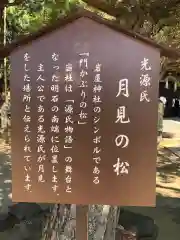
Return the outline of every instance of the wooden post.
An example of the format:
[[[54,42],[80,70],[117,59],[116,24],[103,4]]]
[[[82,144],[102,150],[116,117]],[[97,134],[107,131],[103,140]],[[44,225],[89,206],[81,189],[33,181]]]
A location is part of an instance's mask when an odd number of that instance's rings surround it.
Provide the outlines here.
[[[76,208],[76,239],[79,240],[88,240],[88,205],[77,205]]]

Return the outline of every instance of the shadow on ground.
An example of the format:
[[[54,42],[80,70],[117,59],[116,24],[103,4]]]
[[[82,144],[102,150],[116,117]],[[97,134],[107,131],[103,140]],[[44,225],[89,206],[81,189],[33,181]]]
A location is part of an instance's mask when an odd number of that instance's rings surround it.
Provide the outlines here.
[[[145,216],[148,216],[154,219],[156,224],[158,227],[159,231],[159,235],[157,239],[158,240],[179,240],[180,232],[180,209],[175,208],[159,207],[153,208],[155,207],[128,207],[128,210],[138,213],[139,213]]]
[[[177,153],[177,149],[167,149],[163,148],[158,151],[157,166],[157,173],[162,183],[169,183],[174,181],[174,178],[180,177],[180,158],[179,156],[174,154],[174,153],[172,152],[176,150]]]
[[[178,197],[173,197],[165,196],[159,193],[157,193],[156,196],[156,207],[160,207],[160,208],[162,207],[174,209],[180,209],[180,198]]]
[[[173,118],[165,118],[166,122],[167,120],[171,121],[180,122],[180,117],[175,117]]]
[[[180,193],[180,189],[178,188],[170,187],[162,186],[158,184],[156,184],[156,187],[159,188],[173,191],[178,194]]]

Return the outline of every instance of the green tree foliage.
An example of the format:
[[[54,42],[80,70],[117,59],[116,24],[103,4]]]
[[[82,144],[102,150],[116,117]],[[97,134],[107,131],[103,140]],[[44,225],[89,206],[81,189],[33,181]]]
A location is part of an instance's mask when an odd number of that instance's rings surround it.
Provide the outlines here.
[[[7,21],[6,37],[7,43],[12,43],[10,42],[15,41],[21,36],[28,35],[32,33],[37,31],[48,24],[50,24],[58,19],[60,16],[65,15],[72,9],[74,5],[78,3],[78,1],[72,0],[57,0],[59,1],[53,0],[19,0],[20,4],[15,5],[11,3],[7,8],[7,14],[6,23]],[[2,16],[0,23],[0,44],[3,44],[3,18]],[[0,65],[1,66],[0,71],[0,79],[3,79],[3,60],[1,60]],[[9,65],[8,67],[8,73],[9,71]],[[3,16],[2,10],[2,15]]]
[[[102,11],[108,11],[110,15],[112,13],[116,14],[117,22],[123,27],[132,30],[154,40],[159,43],[164,44],[179,49],[180,47],[180,0],[84,0],[84,2],[89,3],[95,7],[98,5]],[[180,60],[175,61],[171,59],[162,58],[162,75],[165,70],[180,72]]]
[[[164,43],[170,46],[178,48],[180,47],[180,5],[179,0],[83,0],[85,1],[79,0],[15,0],[11,0],[11,4],[7,8],[7,42],[12,42],[22,35],[28,35],[36,31],[44,26],[57,20],[59,16],[65,15],[77,5],[87,8],[87,3],[93,6],[100,6],[101,11],[104,9],[110,12],[114,9],[117,22],[124,27],[137,32],[147,37],[151,38],[160,43]],[[173,69],[180,69],[179,65],[179,61],[174,61],[167,59],[163,59],[162,64],[163,68]],[[0,36],[3,36],[3,19],[0,20]],[[1,44],[4,38],[0,37]],[[97,9],[90,9],[97,12]],[[99,10],[98,12],[102,14]],[[2,0],[6,2],[8,1]]]
[[[65,1],[58,1],[58,3],[52,0],[27,0],[29,1],[24,1],[23,4],[16,6],[8,7],[7,12],[7,16],[8,28],[7,30],[9,34],[9,38],[8,39],[11,43],[11,41],[16,39],[19,35],[28,35],[31,33],[36,31],[45,25],[51,22],[56,20],[60,15],[65,14],[65,7],[67,7],[67,5]]]
[[[179,23],[180,17],[180,5],[179,0],[87,0],[83,1],[77,0],[19,0],[22,4],[15,6],[8,7],[7,15],[8,21],[8,30],[13,32],[10,36],[9,40],[14,39],[17,35],[28,34],[57,19],[61,15],[66,14],[76,4],[83,5],[83,2],[88,3],[92,3],[96,5],[102,6],[102,9],[110,9],[114,8],[116,10],[117,20],[120,24],[127,28],[135,31],[152,38],[159,42],[171,42],[172,46],[179,44],[179,38],[178,40],[175,32],[180,31],[180,27]]]

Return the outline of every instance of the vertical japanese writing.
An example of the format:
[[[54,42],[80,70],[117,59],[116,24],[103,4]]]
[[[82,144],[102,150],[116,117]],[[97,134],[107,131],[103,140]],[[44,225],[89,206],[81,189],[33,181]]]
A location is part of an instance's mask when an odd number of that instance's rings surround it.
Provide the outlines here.
[[[127,114],[127,110],[126,106],[122,106],[122,105],[117,107],[115,124],[128,124],[130,123],[130,119]],[[129,83],[128,79],[124,78],[125,79],[120,79],[118,82],[118,90],[116,96],[116,98],[119,98],[120,96],[128,98],[130,96],[129,93]],[[121,160],[119,156],[118,155],[116,164],[113,165],[114,171],[115,172],[117,176],[124,174],[128,174],[129,163],[127,161]],[[117,134],[117,135],[115,138],[115,143],[116,147],[121,148],[127,148],[129,144],[129,138],[127,135],[121,134]]]
[[[66,189],[66,193],[71,193],[72,191],[72,185],[71,187],[72,181],[72,170],[73,172],[72,166],[72,162],[73,160],[70,154],[71,152],[70,150],[72,149],[73,137],[74,128],[73,126],[74,122],[73,118],[74,104],[74,99],[72,99],[73,85],[73,79],[72,75],[73,67],[71,63],[67,63],[65,69],[65,91],[68,97],[67,98],[65,101],[64,109],[65,115],[65,128],[64,130],[65,134],[64,145],[64,149],[67,149],[68,153],[67,155],[65,152],[65,179]]]
[[[151,85],[151,76],[149,75],[149,71],[153,70],[152,69],[149,63],[149,59],[145,58],[141,61],[141,66],[140,71],[141,69],[140,84],[141,89],[140,98],[140,102],[150,102],[150,99],[148,95],[148,89]]]
[[[95,184],[99,184],[100,182],[99,175],[100,177],[100,171],[101,153],[102,149],[100,148],[101,138],[102,138],[100,132],[100,124],[99,126],[100,121],[101,109],[101,105],[102,101],[100,93],[101,93],[103,86],[102,87],[101,72],[101,64],[98,62],[95,66],[94,72],[95,74],[93,82],[93,126],[93,142],[94,146],[93,151],[93,166],[94,164],[93,171],[93,183]]]
[[[43,183],[45,182],[44,175],[45,169],[44,165],[46,158],[46,152],[45,145],[46,139],[45,134],[46,132],[44,128],[45,117],[44,116],[45,112],[44,103],[46,98],[45,95],[45,85],[44,70],[45,72],[44,66],[41,62],[37,67],[37,76],[36,80],[37,84],[37,96],[36,94],[37,100],[37,137],[36,141],[37,147],[37,155],[38,175],[38,183]]]
[[[87,80],[88,72],[88,61],[89,53],[81,53],[79,54],[80,58],[79,62],[80,74],[80,86],[79,86],[81,90],[80,93],[81,97],[80,108],[79,119],[78,124],[87,124],[88,117],[87,108],[87,100],[86,102],[87,96],[87,92],[88,84]]]
[[[59,185],[58,173],[59,155],[60,150],[59,147],[59,140],[60,142],[59,136],[60,132],[59,125],[59,110],[60,112],[59,105],[59,101],[60,101],[59,97],[60,85],[59,86],[60,76],[58,75],[58,71],[60,68],[57,62],[58,62],[59,58],[59,54],[53,52],[52,57],[53,65],[53,69],[55,69],[55,71],[52,76],[51,81],[50,92],[51,90],[51,121],[50,132],[51,138],[50,136],[51,142],[51,148],[50,150],[51,154],[52,174],[52,184],[53,184],[52,188],[53,192],[59,195],[58,191]]]
[[[31,131],[31,126],[30,128],[31,120],[31,114],[30,116],[31,110],[31,105],[30,107],[31,101],[31,90],[32,92],[31,80],[30,76],[28,72],[30,71],[29,66],[28,64],[31,58],[28,53],[25,53],[24,56],[24,77],[23,94],[24,114],[23,118],[24,126],[24,156],[25,164],[24,168],[25,172],[25,183],[24,187],[26,191],[31,192],[32,192],[32,181],[31,177],[32,163],[32,158],[31,139],[30,135]]]

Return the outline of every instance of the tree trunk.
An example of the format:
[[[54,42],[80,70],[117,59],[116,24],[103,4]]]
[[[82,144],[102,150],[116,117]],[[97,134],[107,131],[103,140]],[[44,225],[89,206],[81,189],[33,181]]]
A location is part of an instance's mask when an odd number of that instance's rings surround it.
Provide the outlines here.
[[[76,240],[76,205],[64,205],[56,204],[51,208],[49,216],[45,219],[44,226],[42,230],[42,236],[41,240]],[[88,232],[89,240],[115,240],[115,232],[117,225],[118,213],[120,208],[107,205],[90,205],[88,215],[89,220],[88,223]]]

